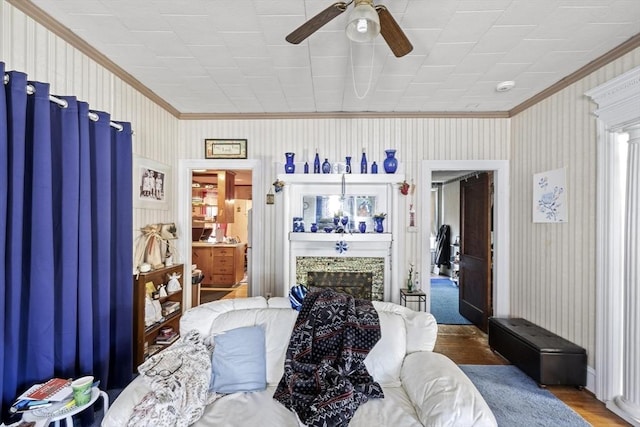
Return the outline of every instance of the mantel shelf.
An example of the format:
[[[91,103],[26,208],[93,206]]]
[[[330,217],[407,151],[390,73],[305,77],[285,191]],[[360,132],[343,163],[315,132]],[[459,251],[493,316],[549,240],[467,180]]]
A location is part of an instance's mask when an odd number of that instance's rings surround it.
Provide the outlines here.
[[[296,173],[292,174],[279,174],[277,178],[287,184],[341,184],[343,174],[301,174]],[[345,180],[345,184],[397,184],[402,183],[405,179],[405,174],[392,174],[380,173],[378,174],[344,174]]]
[[[391,233],[352,233],[354,234],[346,233],[329,233],[318,231],[317,233],[305,232],[289,232],[289,240],[293,242],[334,242],[338,240],[350,241],[357,242],[357,241],[364,242],[391,242],[393,239]]]

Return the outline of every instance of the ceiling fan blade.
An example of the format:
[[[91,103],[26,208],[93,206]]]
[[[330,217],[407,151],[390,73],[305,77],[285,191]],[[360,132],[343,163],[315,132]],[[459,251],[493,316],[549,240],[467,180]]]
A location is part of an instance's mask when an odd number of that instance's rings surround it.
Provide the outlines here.
[[[381,5],[377,5],[376,10],[378,13],[380,21],[381,33],[386,42],[396,57],[401,57],[412,51],[413,47],[412,45],[400,27],[386,7]]]
[[[298,44],[304,40],[323,26],[330,21],[345,11],[347,7],[347,4],[343,2],[337,2],[325,9],[303,24],[291,33],[285,37],[285,40],[293,44]]]

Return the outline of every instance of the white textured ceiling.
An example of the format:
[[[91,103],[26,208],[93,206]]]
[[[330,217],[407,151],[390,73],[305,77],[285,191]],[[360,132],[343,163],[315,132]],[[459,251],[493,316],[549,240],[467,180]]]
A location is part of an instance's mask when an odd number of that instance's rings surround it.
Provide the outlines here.
[[[331,0],[31,0],[36,5],[98,50],[182,113],[417,112],[473,112],[508,111],[640,32],[640,0],[384,0],[375,3],[386,5],[415,48],[408,56],[395,58],[380,35],[373,44],[353,44],[345,37],[344,28],[350,8],[299,45],[287,44],[285,36],[307,20],[330,5]],[[517,84],[511,92],[495,92],[496,83],[513,79]]]

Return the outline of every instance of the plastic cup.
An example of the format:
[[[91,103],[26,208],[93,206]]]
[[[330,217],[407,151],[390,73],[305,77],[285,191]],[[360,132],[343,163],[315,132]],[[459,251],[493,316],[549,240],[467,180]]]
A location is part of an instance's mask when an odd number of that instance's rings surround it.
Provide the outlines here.
[[[91,397],[92,385],[94,377],[92,376],[86,376],[77,379],[72,382],[71,385],[76,406],[81,406],[86,404],[90,401]]]

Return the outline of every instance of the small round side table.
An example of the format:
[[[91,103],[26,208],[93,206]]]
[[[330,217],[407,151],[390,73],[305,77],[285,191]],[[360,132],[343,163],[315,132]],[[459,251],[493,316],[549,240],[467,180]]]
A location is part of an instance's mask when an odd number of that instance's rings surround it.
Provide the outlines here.
[[[92,406],[100,396],[103,399],[104,411],[105,415],[109,406],[109,399],[107,393],[101,390],[97,387],[93,387],[90,401],[84,405],[78,407],[74,405],[68,408],[54,409],[50,407],[32,410],[24,413],[23,420],[28,422],[35,421],[48,420],[48,422],[54,422],[56,427],[60,426],[60,420],[64,420],[66,423],[66,427],[73,427],[73,416]]]

